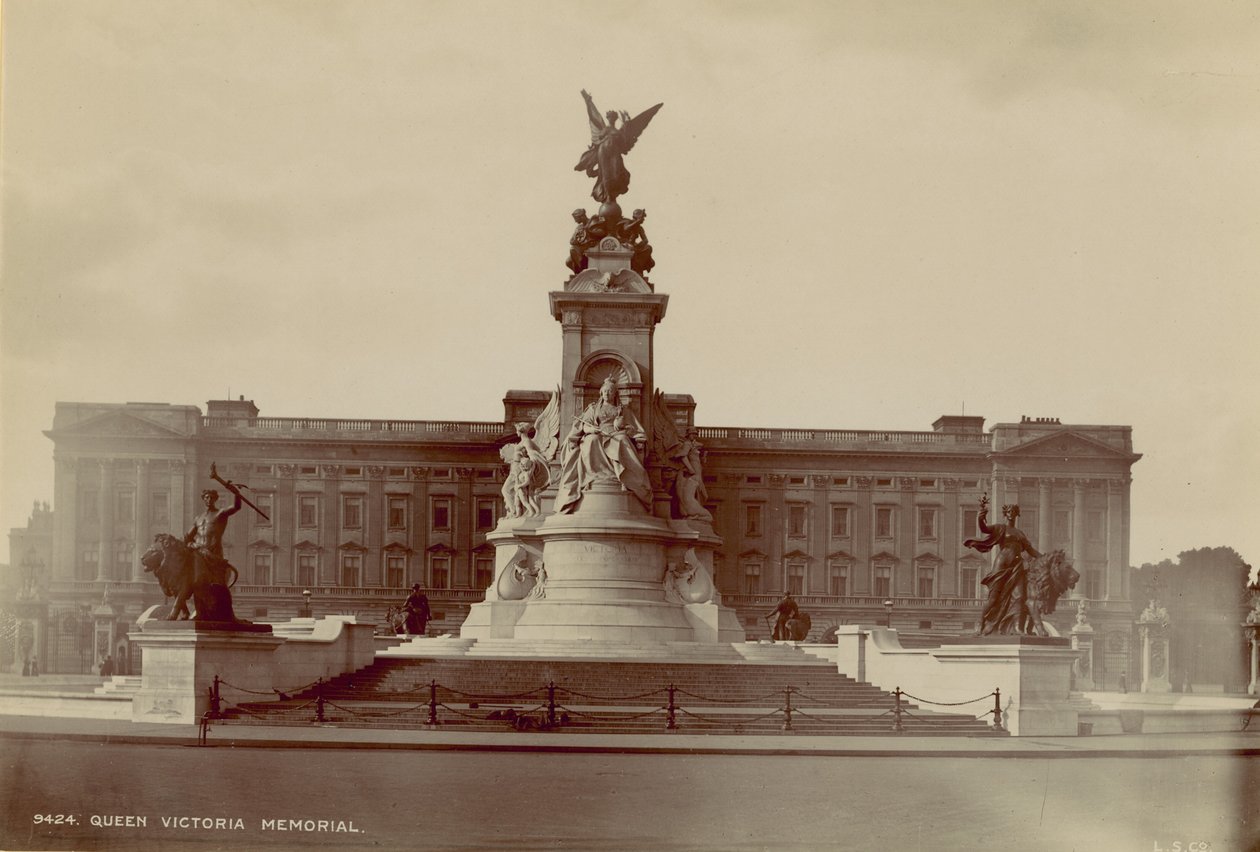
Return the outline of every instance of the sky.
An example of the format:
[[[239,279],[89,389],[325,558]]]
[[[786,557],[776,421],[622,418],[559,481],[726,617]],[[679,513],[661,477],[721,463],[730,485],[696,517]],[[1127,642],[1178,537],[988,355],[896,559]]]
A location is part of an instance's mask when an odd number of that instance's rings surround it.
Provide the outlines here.
[[[1140,461],[1133,468],[1131,562],[1154,562],[1200,546],[1232,546],[1252,563],[1260,557],[1260,392],[1256,338],[1260,296],[1260,7],[1250,2],[870,2],[574,3],[7,0],[3,6],[0,149],[0,528],[24,525],[34,500],[53,500],[52,443],[45,436],[57,401],[194,403],[245,395],[267,416],[499,420],[507,389],[551,389],[559,378],[561,329],[548,313],[547,292],[562,288],[573,208],[595,209],[590,180],[572,168],[589,140],[581,88],[605,111],[663,107],[626,160],[633,177],[622,208],[643,208],[657,266],[650,277],[671,302],[656,335],[656,381],[665,392],[693,394],[698,425],[924,430],[941,414],[981,414],[989,426],[1028,415],[1077,424],[1130,424]]]

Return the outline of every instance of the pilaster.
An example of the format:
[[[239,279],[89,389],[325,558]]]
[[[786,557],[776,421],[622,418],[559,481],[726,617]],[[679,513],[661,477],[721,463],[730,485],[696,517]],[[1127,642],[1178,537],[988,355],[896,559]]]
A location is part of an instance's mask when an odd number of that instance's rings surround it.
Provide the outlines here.
[[[97,459],[100,472],[100,488],[98,494],[98,511],[100,535],[98,545],[97,581],[106,581],[110,575],[109,565],[112,561],[112,546],[114,531],[114,521],[113,517],[115,478],[114,462],[112,458]]]

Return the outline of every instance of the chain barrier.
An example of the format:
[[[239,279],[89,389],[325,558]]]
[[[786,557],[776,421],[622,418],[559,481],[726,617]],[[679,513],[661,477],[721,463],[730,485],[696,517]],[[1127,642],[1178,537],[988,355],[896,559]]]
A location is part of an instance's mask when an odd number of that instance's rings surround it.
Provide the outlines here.
[[[390,696],[415,694],[428,688],[428,700],[396,710],[357,710],[331,701],[326,694],[333,683],[321,677],[295,692],[314,687],[314,696],[307,702],[282,709],[286,716],[315,706],[315,724],[328,722],[327,707],[357,718],[385,718],[402,716],[427,707],[426,726],[439,726],[438,707],[457,716],[482,721],[490,717],[474,711],[479,703],[513,701],[545,693],[544,701],[525,711],[508,708],[505,721],[513,721],[540,710],[544,715],[536,725],[545,730],[563,726],[571,717],[618,722],[648,718],[664,711],[666,731],[679,729],[679,714],[704,725],[728,727],[737,730],[772,717],[782,717],[781,730],[791,733],[801,717],[813,724],[826,725],[826,719],[800,709],[803,701],[820,708],[850,708],[851,704],[812,697],[789,685],[780,691],[749,698],[724,699],[687,692],[674,684],[642,693],[618,696],[585,694],[551,682],[523,693],[498,694],[469,693],[443,686],[434,680],[407,690],[377,691],[354,697],[359,700],[389,700]],[[1003,731],[1000,689],[970,701],[934,702],[906,693],[898,686],[892,691],[893,707],[873,718],[891,715],[895,733],[904,733],[905,717],[927,724],[948,724],[950,720],[929,718],[909,711],[909,702],[945,707],[961,707],[994,697],[994,707],[973,718],[993,717],[994,730]],[[221,695],[222,686],[257,695],[278,694],[282,700],[292,700],[278,689],[270,693],[241,689],[215,676],[208,690],[209,708],[200,721],[199,743],[204,745],[211,721],[225,718],[226,710],[260,719],[271,717],[271,713],[253,711],[240,704],[226,704]],[[557,700],[561,693],[571,698],[611,703],[639,700],[665,692],[667,703],[639,713],[580,712]],[[679,696],[716,705],[739,706],[762,704],[773,697],[781,700],[781,706],[767,713],[749,718],[721,718],[694,712],[679,705]],[[468,700],[466,711],[438,701],[439,687],[451,696]],[[1250,721],[1250,715],[1242,721],[1244,731]],[[528,729],[517,722],[518,731]]]
[[[216,683],[234,690],[248,694],[257,695],[280,695],[282,700],[286,700],[286,696],[297,694],[302,692],[314,686],[324,679],[321,678],[292,689],[286,690],[271,689],[262,691],[246,689],[227,682],[220,679],[216,675],[215,679]]]
[[[642,713],[632,714],[583,713],[567,707],[561,707],[567,715],[575,717],[613,721],[629,721],[652,716],[667,709],[663,707],[658,707]]]
[[[578,692],[565,687],[556,687],[562,690],[571,697],[582,698],[590,700],[614,702],[622,701],[635,700],[665,692],[666,688],[659,688],[651,691],[633,695],[619,696],[601,695],[590,695]]]
[[[681,689],[676,689],[679,694],[698,700],[718,704],[749,704],[771,698],[777,698],[781,693],[777,691],[751,698],[745,699],[727,699],[715,698],[694,694]]]
[[[936,706],[962,706],[979,702],[994,696],[995,692],[988,693],[978,698],[967,701],[959,702],[937,702],[924,699],[917,697],[905,692],[902,693],[905,697],[913,701],[924,704],[930,704]]]

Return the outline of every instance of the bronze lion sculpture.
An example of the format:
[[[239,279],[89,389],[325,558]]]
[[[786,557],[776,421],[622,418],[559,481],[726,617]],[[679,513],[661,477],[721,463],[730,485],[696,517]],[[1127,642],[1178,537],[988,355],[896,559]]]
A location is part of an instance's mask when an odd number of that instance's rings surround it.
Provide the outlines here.
[[[1031,560],[1026,566],[1026,608],[1022,632],[1027,635],[1046,636],[1050,635],[1045,627],[1043,617],[1053,613],[1061,596],[1076,586],[1080,575],[1067,560],[1064,550],[1058,549]]]
[[[185,620],[192,617],[188,604],[190,598],[195,608],[195,621],[236,622],[229,589],[237,580],[237,570],[226,561],[206,554],[198,554],[184,542],[169,534],[163,533],[155,536],[153,543],[140,559],[146,571],[153,573],[166,596],[175,599],[167,620]],[[197,575],[201,563],[201,576]],[[205,564],[213,560],[216,564]]]

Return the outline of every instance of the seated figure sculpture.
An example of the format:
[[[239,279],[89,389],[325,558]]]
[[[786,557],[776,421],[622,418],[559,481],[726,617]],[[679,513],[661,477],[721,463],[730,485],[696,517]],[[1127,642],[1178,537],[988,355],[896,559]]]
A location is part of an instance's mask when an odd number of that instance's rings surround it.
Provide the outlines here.
[[[615,482],[634,495],[645,508],[650,508],[652,497],[648,475],[641,459],[641,448],[646,439],[646,433],[631,409],[619,403],[616,380],[609,376],[601,386],[599,400],[589,405],[575,421],[565,441],[555,506],[558,513],[572,513],[577,510],[586,491],[597,482]]]

